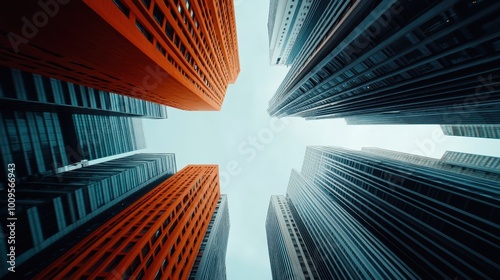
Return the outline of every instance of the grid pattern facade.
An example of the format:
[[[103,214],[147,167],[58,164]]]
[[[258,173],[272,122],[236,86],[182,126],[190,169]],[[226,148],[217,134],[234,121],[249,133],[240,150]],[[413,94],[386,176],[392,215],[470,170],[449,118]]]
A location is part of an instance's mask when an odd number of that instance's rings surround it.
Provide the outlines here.
[[[9,163],[16,163],[16,177],[19,179],[27,178],[32,175],[38,174],[42,174],[57,167],[68,165],[70,163],[67,154],[59,117],[58,113],[42,112],[29,112],[16,111],[12,112],[0,112],[0,135],[1,159],[2,163],[0,173],[0,178],[7,178],[6,170]]]
[[[104,279],[112,277],[130,279],[187,279],[220,196],[219,189],[218,167],[213,165],[189,165],[159,185],[93,232],[41,273],[37,275],[34,279],[46,279],[65,278],[78,279],[85,277],[92,279]]]
[[[448,164],[456,166],[462,169],[474,169],[481,170],[487,173],[487,174],[496,175],[498,180],[500,181],[499,175],[500,175],[500,157],[494,157],[474,154],[462,153],[460,152],[446,151],[441,160],[442,161]]]
[[[304,45],[304,54],[310,54],[295,62],[270,103],[268,111],[272,116],[299,116],[308,119],[316,119],[345,117],[353,124],[396,124],[400,123],[447,124],[495,124],[500,122],[500,101],[498,93],[499,38],[500,32],[494,27],[498,20],[497,14],[500,10],[500,4],[495,1],[396,1],[388,0],[365,3],[353,3],[341,21],[321,21],[331,23],[327,30],[334,31],[335,36],[318,39],[309,38],[310,46]]]
[[[472,137],[489,138],[500,139],[500,125],[495,125],[441,125],[442,130],[445,135],[456,136]]]
[[[113,92],[186,110],[220,110],[229,83],[234,83],[239,72],[239,63],[233,0],[213,1],[189,0],[146,0],[142,1],[124,0],[111,0],[103,1],[85,0],[56,5],[59,11],[39,33],[28,41],[18,40],[23,32],[23,22],[19,20],[29,10],[41,9],[37,3],[30,1],[19,1],[15,3],[9,3],[9,13],[0,22],[2,29],[0,35],[0,58],[3,65],[41,74],[105,91]]]
[[[16,186],[16,231],[23,234],[16,235],[16,265],[18,266],[34,256],[41,251],[73,231],[83,224],[160,177],[172,175],[176,172],[175,156],[171,154],[137,154],[134,155],[46,177]],[[7,209],[7,190],[2,190],[2,216],[6,221]],[[1,251],[2,261],[4,259],[8,251],[4,246],[7,242],[2,242]],[[7,272],[5,260],[2,264],[2,271]],[[2,229],[4,236],[6,234],[4,225]]]
[[[326,265],[326,271],[319,270],[326,279],[351,279],[370,278],[377,279],[414,278],[431,279],[476,278],[487,279],[495,277],[500,272],[497,254],[500,248],[498,233],[500,228],[498,191],[500,187],[500,181],[491,181],[437,169],[423,165],[411,165],[364,152],[331,147],[308,147],[302,173],[292,172],[287,194],[315,243],[322,260]],[[310,162],[319,163],[319,168],[312,171],[307,166]]]
[[[496,157],[487,156],[448,151],[445,152],[441,159],[432,158],[394,151],[371,147],[369,148],[362,148],[362,151],[383,157],[404,162],[409,165],[413,164],[426,166],[434,168],[462,174],[494,181],[500,181],[500,159]]]
[[[81,115],[68,113],[7,111],[1,111],[0,116],[0,149],[2,167],[0,174],[6,176],[7,164],[16,163],[16,176],[18,182],[36,178],[40,176],[53,174],[57,168],[78,162],[85,159],[92,160],[145,148],[145,142],[141,120],[133,120],[132,118],[100,115]]]
[[[271,196],[266,222],[266,227],[267,239],[272,275],[273,279],[295,279],[299,280],[312,279],[318,279],[318,277],[313,260],[309,253],[308,249],[305,245],[302,235],[298,228],[297,217],[294,217],[289,207],[287,199],[283,196]]]
[[[227,195],[221,194],[220,198],[217,204],[214,214],[213,214],[199,250],[189,278],[191,280],[209,280],[213,279],[222,280],[227,280],[226,269],[226,255],[230,224],[229,219],[229,213],[227,201]]]
[[[304,23],[304,21],[312,5],[312,0],[271,0],[270,4],[268,24],[268,30],[270,50],[270,61],[271,65],[289,65],[293,62],[295,57],[291,53],[293,48],[297,48],[296,44],[303,43],[298,36]]]
[[[76,136],[76,143],[85,159],[92,160],[128,152],[146,148],[141,120],[135,120],[131,118],[122,117],[91,115],[72,115],[73,122]]]
[[[149,118],[162,119],[167,118],[167,113],[166,106],[134,98],[83,86],[59,80],[38,75],[12,68],[0,67],[0,110],[43,111],[58,112],[71,110],[73,113],[124,116],[137,116],[145,118]]]

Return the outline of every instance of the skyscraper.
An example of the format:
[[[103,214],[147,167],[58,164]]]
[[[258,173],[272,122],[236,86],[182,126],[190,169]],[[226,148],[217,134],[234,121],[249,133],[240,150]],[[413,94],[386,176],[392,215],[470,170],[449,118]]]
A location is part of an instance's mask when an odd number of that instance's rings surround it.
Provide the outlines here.
[[[190,280],[207,280],[214,279],[223,280],[227,279],[226,272],[226,255],[230,224],[229,219],[229,213],[227,199],[227,195],[221,194],[214,213],[213,214],[197,255],[189,277]]]
[[[16,256],[15,261],[17,267],[36,255],[65,236],[73,234],[82,225],[126,198],[141,190],[159,178],[165,179],[173,175],[176,171],[175,156],[171,154],[137,154],[50,176],[24,183],[17,184],[15,188],[16,199],[15,216],[16,235],[15,252]],[[3,237],[8,236],[7,227],[2,225],[2,240],[0,244],[0,254],[2,261],[2,274],[8,273],[6,258],[8,252],[6,241]],[[8,216],[7,190],[0,190],[2,224],[6,221]],[[29,269],[25,267],[21,273],[30,273]]]
[[[143,100],[100,90],[51,78],[46,77],[47,72],[42,75],[34,74],[14,68],[0,67],[0,110],[5,111],[18,111],[63,112],[77,114],[83,114],[136,117],[158,119],[163,119],[167,118],[167,111],[166,106]]]
[[[311,32],[307,41],[275,95],[270,101],[268,111],[271,116],[299,116],[307,119],[346,118],[349,124],[500,124],[500,98],[498,92],[499,39],[500,31],[494,27],[500,7],[497,1],[407,1],[379,1],[317,1],[330,3],[323,9],[315,28],[321,27],[324,32]],[[344,9],[335,14],[330,7],[344,3]],[[307,21],[314,14],[309,12]]]
[[[35,277],[35,279],[51,279],[63,277],[75,278],[86,277],[97,279],[112,277],[142,279],[187,279],[194,264],[202,244],[220,197],[218,167],[214,165],[189,165],[156,187],[96,230]],[[203,252],[209,255],[211,252]]]
[[[234,83],[239,72],[239,63],[233,0],[213,1],[192,0],[188,1],[170,0],[165,1],[151,0],[138,1],[126,0],[102,1],[57,1],[44,2],[22,1],[1,4],[3,9],[10,12],[0,19],[0,64],[40,74],[85,86],[138,98],[186,110],[220,110],[229,83]]]
[[[382,157],[391,159],[401,161],[407,164],[412,164],[421,165],[448,171],[472,176],[494,181],[500,181],[500,158],[496,157],[473,154],[464,153],[453,151],[446,151],[440,159],[438,159],[383,149],[370,147],[368,148],[362,148],[362,151]]]
[[[305,240],[298,228],[300,225],[297,220],[301,218],[294,217],[290,209],[290,206],[284,196],[271,196],[266,223],[267,241],[273,279],[295,279],[299,280],[308,279],[318,279],[316,268],[313,262],[313,257],[305,244]]]
[[[495,125],[441,125],[442,130],[445,135],[454,136],[472,137],[489,138],[500,139],[500,124]]]
[[[17,165],[16,178],[21,181],[31,178],[53,174],[59,168],[85,160],[93,160],[145,148],[145,142],[141,120],[129,117],[153,118],[157,119],[166,118],[166,106],[150,102],[82,86],[14,69],[0,67],[0,125],[1,167],[0,176],[5,174],[8,164],[13,163]],[[0,186],[6,182],[0,182]]]
[[[270,3],[268,23],[268,31],[270,55],[270,59],[271,65],[289,65],[293,62],[296,55],[296,50],[300,50],[307,36],[307,32],[302,31],[302,27],[306,31],[308,24],[304,22],[308,13],[313,5],[312,0],[298,0],[296,3],[295,0],[271,0]]]
[[[100,115],[83,115],[67,113],[8,111],[1,111],[0,116],[0,142],[3,147],[1,151],[2,159],[2,168],[0,172],[0,176],[6,177],[7,167],[10,163],[16,163],[16,178],[19,182],[53,174],[59,168],[85,160],[93,160],[146,148],[141,122],[130,118]]]
[[[310,236],[311,243],[305,242],[307,247],[314,245],[313,254],[320,279],[355,279],[364,278],[387,279],[401,278],[414,279],[492,278],[500,272],[497,254],[500,250],[498,233],[500,228],[498,191],[500,182],[432,167],[427,164],[408,163],[372,153],[332,147],[308,147],[301,174],[293,170],[287,192],[287,201],[303,223],[298,228],[300,232]]]

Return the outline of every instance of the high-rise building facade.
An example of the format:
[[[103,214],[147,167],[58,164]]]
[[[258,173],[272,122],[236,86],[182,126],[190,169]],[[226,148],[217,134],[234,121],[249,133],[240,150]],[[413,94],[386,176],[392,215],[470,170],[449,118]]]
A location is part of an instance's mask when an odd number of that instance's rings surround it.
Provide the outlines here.
[[[221,195],[211,219],[208,227],[197,255],[189,277],[190,280],[209,280],[214,279],[223,280],[227,280],[226,271],[226,255],[230,224],[229,217],[229,212],[227,199],[227,195],[221,194]]]
[[[76,114],[84,114],[122,116],[161,119],[167,118],[167,107],[159,104],[139,99],[104,91],[51,78],[42,75],[34,74],[14,68],[0,67],[0,110],[5,111],[30,111],[53,112],[70,112]]]
[[[470,169],[479,170],[490,176],[497,176],[496,178],[500,181],[500,179],[498,176],[500,176],[500,157],[495,157],[473,154],[456,152],[452,151],[446,151],[441,160],[444,163],[458,167],[464,170]]]
[[[100,115],[85,115],[66,113],[19,111],[1,111],[0,116],[0,123],[1,167],[0,176],[6,179],[7,166],[12,163],[16,164],[16,178],[18,182],[36,178],[46,175],[54,174],[59,168],[85,160],[93,160],[146,148],[141,120],[124,117]]]
[[[331,4],[341,2],[348,6],[338,15],[325,8],[317,25],[325,27],[326,35],[318,37],[312,32],[300,54],[269,104],[268,114],[279,117],[296,116],[308,119],[345,118],[352,124],[500,124],[500,98],[498,85],[499,43],[500,31],[494,27],[500,8],[498,1],[402,1],[387,0],[379,1],[325,1]]]
[[[445,135],[454,136],[472,137],[487,138],[500,139],[500,124],[495,125],[441,125],[441,129]]]
[[[187,279],[189,276],[217,205],[220,197],[218,170],[217,165],[189,165],[150,191],[117,215],[113,217],[36,276],[35,279],[49,279],[64,278],[79,279],[84,276],[93,279],[117,278],[132,279]]]
[[[287,192],[287,199],[304,226],[298,226],[299,231],[308,233],[312,242],[319,279],[359,279],[363,278],[386,279],[433,279],[476,278],[485,279],[494,278],[500,271],[497,255],[500,249],[498,232],[500,228],[498,191],[500,182],[431,167],[426,164],[410,164],[372,153],[332,147],[308,147],[301,174],[293,170]]]
[[[410,165],[412,164],[428,166],[434,168],[481,178],[493,181],[500,181],[500,158],[496,157],[465,153],[453,151],[446,151],[440,159],[438,159],[399,152],[378,148],[368,147],[370,148],[362,148],[362,151],[382,157],[400,161]]]
[[[130,0],[96,1],[91,0],[77,1],[58,1],[45,2],[21,1],[1,4],[2,9],[8,11],[0,20],[0,60],[3,65],[102,90],[138,98],[186,110],[220,110],[229,83],[234,83],[239,72],[239,63],[233,0],[213,1],[192,0],[188,1],[170,0],[163,1],[155,0],[134,1]]]
[[[141,119],[135,117],[161,119],[166,118],[166,106],[150,102],[82,86],[10,68],[0,67],[0,141],[1,167],[0,176],[5,173],[7,164],[16,163],[16,179],[21,180],[52,174],[58,169],[85,160],[93,160],[146,148]],[[1,187],[5,182],[0,182]]]
[[[301,32],[302,28],[307,29],[306,27],[308,24],[304,22],[308,13],[313,5],[312,0],[271,0],[270,4],[268,22],[268,31],[270,55],[270,59],[271,65],[289,65],[293,62],[296,55],[295,50],[300,50],[307,34],[306,32]]]
[[[171,154],[136,154],[133,155],[69,171],[16,185],[15,189],[16,199],[15,216],[16,234],[15,252],[16,256],[15,260],[16,266],[19,266],[59,240],[73,233],[84,224],[104,211],[112,207],[124,199],[136,193],[149,184],[160,178],[166,179],[176,172],[175,156]],[[3,237],[8,236],[7,227],[2,225],[2,241],[0,246],[2,274],[8,273],[7,253],[9,253],[7,242]],[[7,190],[0,190],[2,224],[6,221],[8,216]],[[29,273],[29,269],[25,268],[22,273]]]
[[[313,258],[305,244],[305,240],[298,228],[299,223],[296,220],[301,218],[294,217],[290,209],[288,202],[284,196],[271,196],[266,222],[267,241],[273,279],[295,279],[299,280],[312,279],[318,279],[318,277],[315,266],[313,262]]]

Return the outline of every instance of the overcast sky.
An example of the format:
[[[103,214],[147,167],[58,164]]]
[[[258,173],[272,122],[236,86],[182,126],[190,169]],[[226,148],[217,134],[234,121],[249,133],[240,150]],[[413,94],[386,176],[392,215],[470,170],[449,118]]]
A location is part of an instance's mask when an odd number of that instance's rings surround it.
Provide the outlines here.
[[[371,146],[435,157],[439,157],[448,150],[500,156],[500,140],[443,136],[439,126],[424,125],[402,126],[347,126],[343,119],[310,121],[295,118],[273,119],[267,115],[268,102],[284,77],[288,69],[284,67],[269,67],[267,24],[269,0],[235,0],[241,71],[236,83],[229,86],[221,112],[191,112],[168,109],[168,120],[144,120],[144,128],[149,152],[174,152],[176,156],[178,171],[189,164],[219,164],[222,193],[227,193],[231,226],[227,255],[227,271],[229,280],[263,280],[271,278],[265,231],[265,222],[270,195],[285,194],[291,169],[300,170],[307,145],[338,146],[355,149]]]

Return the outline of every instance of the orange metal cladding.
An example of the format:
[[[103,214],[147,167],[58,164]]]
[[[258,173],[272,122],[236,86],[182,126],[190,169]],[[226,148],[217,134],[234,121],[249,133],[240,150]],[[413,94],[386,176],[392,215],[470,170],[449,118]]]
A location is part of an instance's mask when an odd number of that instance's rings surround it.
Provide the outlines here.
[[[67,0],[51,0],[43,1],[20,0],[1,2],[0,9],[7,11],[0,19],[0,64],[99,89],[118,93],[186,110],[220,110],[229,83],[234,83],[240,72],[233,0]]]
[[[123,279],[187,279],[189,275],[220,196],[218,169],[217,165],[189,165],[168,179],[110,220],[67,252],[38,275],[34,279]]]

